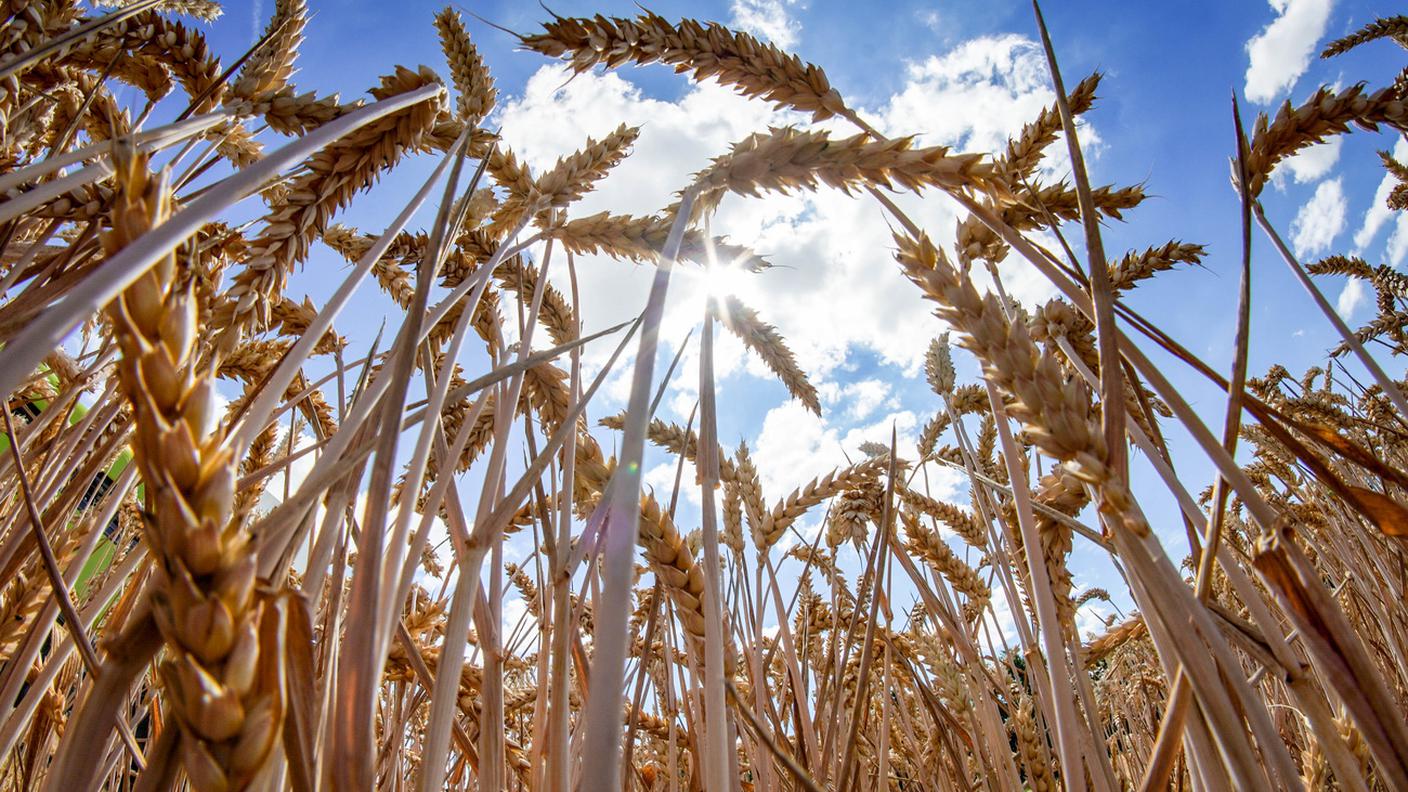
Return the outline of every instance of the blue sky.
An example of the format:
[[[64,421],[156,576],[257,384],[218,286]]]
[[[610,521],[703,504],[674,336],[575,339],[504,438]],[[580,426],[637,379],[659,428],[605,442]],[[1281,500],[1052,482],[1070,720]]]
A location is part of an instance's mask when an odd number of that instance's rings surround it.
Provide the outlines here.
[[[1247,122],[1286,99],[1303,100],[1320,84],[1388,83],[1402,65],[1401,53],[1383,41],[1327,63],[1314,56],[1324,43],[1392,10],[1385,5],[1345,0],[1131,3],[1068,0],[1047,3],[1048,20],[1068,86],[1097,68],[1106,74],[1083,134],[1094,183],[1143,184],[1152,197],[1123,222],[1106,223],[1105,244],[1111,256],[1176,239],[1208,246],[1205,266],[1166,273],[1134,291],[1128,302],[1214,366],[1227,369],[1238,278],[1238,215],[1226,164],[1233,147],[1230,101],[1235,92]],[[732,340],[720,343],[720,438],[727,448],[746,438],[762,466],[769,500],[857,455],[861,440],[888,441],[892,424],[910,444],[937,405],[917,365],[929,339],[944,329],[895,267],[883,217],[872,203],[834,193],[749,200],[729,198],[713,221],[713,230],[768,255],[777,268],[730,285],[786,336],[823,395],[824,416],[813,419]],[[919,134],[922,142],[990,152],[1052,98],[1029,4],[1020,0],[870,3],[736,0],[714,3],[652,2],[656,13],[733,23],[821,65],[849,103],[888,134]],[[491,122],[536,170],[624,120],[643,125],[635,155],[572,212],[576,217],[603,209],[646,215],[665,205],[688,177],[731,142],[771,124],[806,122],[710,85],[700,86],[659,66],[580,76],[569,82],[560,66],[515,47],[513,37],[469,18],[470,32],[497,79],[501,102]],[[1375,208],[1383,175],[1374,151],[1394,147],[1391,136],[1358,133],[1290,163],[1262,198],[1269,215],[1304,259],[1358,251],[1373,263],[1400,265],[1408,246],[1408,225]],[[315,15],[299,57],[298,87],[356,97],[397,63],[445,69],[431,21],[439,3],[309,2]],[[1252,373],[1279,361],[1295,372],[1320,363],[1337,339],[1259,232],[1255,237]],[[612,324],[641,310],[650,272],[626,262],[579,261],[588,329]],[[375,232],[390,219],[431,166],[426,158],[406,163],[341,220]],[[231,62],[262,31],[273,2],[226,2],[226,14],[209,31],[213,48]],[[1184,552],[1173,502],[1140,464],[1135,487],[1176,562]],[[682,274],[674,284],[665,355],[699,320],[705,283]],[[338,325],[356,350],[370,343],[390,305],[373,291],[363,295]],[[549,12],[530,2],[487,2],[460,7],[508,28],[531,33]],[[290,286],[291,296],[327,294],[345,265],[322,247]],[[1170,374],[1212,426],[1222,424],[1222,395],[1171,362]],[[697,359],[690,351],[663,408],[664,417],[682,423],[694,402]],[[938,242],[950,244],[955,212],[939,197],[907,202]],[[1194,493],[1210,482],[1210,469],[1179,432],[1170,432],[1177,466]],[[1006,286],[1022,299],[1039,303],[1052,295],[1025,266],[1011,259],[1001,267]],[[1096,553],[1078,544],[1074,563],[1080,583],[1122,589]],[[633,3],[558,1],[550,7],[562,15],[637,13]],[[1351,314],[1351,325],[1367,319],[1372,306],[1326,281],[1321,286]],[[593,417],[611,414],[624,404],[625,380],[617,377]],[[660,457],[647,462],[647,483],[667,487],[674,469]],[[967,495],[937,470],[933,483],[966,504]],[[1048,182],[1067,175],[1062,155],[1042,175]],[[698,493],[684,500],[681,524],[690,527]],[[971,360],[960,358],[960,377],[976,375]]]

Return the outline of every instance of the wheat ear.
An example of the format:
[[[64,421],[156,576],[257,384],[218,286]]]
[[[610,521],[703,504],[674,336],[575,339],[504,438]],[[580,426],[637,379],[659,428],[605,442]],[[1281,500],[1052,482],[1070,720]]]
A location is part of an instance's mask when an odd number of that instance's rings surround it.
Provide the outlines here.
[[[180,732],[180,758],[194,789],[225,790],[246,788],[265,763],[279,733],[283,712],[282,659],[278,653],[279,611],[265,604],[255,590],[256,559],[247,533],[232,518],[237,470],[221,431],[210,431],[215,396],[211,374],[196,367],[196,307],[189,276],[169,254],[122,293],[107,309],[121,353],[117,371],[122,389],[133,408],[135,424],[133,455],[146,487],[145,536],[157,563],[153,576],[153,611],[168,652],[158,668]],[[165,184],[149,175],[144,157],[130,156],[117,159],[119,193],[113,212],[113,228],[101,241],[110,255],[167,217],[169,197]]]
[[[271,297],[281,291],[291,270],[306,259],[312,241],[326,229],[332,213],[348,204],[355,193],[369,185],[380,172],[393,165],[407,150],[415,147],[432,125],[439,102],[421,102],[380,119],[319,152],[306,162],[307,172],[295,180],[285,201],[275,206],[266,219],[265,231],[251,243],[249,258],[229,289],[232,316],[219,317],[227,327],[223,344],[227,351],[233,347],[240,329],[258,319],[267,321]],[[379,100],[439,83],[439,78],[427,69],[413,71],[399,67],[394,75],[382,78],[381,85],[371,92]]]
[[[757,312],[732,295],[727,295],[722,301],[714,300],[712,305],[721,323],[733,333],[775,373],[792,396],[818,416],[821,412],[818,394],[796,361],[795,357],[775,327],[761,320]]]
[[[469,124],[479,124],[491,111],[498,96],[494,81],[476,48],[471,41],[459,14],[448,6],[436,15],[435,23],[458,95],[456,105],[460,121]]]
[[[611,69],[627,63],[644,64],[658,62],[675,67],[678,72],[690,71],[699,80],[712,78],[746,96],[759,98],[812,114],[815,121],[848,112],[840,95],[830,85],[823,71],[751,36],[715,24],[684,20],[674,26],[662,17],[647,11],[635,19],[597,17],[591,18],[558,18],[546,24],[541,34],[521,38],[522,46],[549,56],[568,60],[577,74],[601,65]]]

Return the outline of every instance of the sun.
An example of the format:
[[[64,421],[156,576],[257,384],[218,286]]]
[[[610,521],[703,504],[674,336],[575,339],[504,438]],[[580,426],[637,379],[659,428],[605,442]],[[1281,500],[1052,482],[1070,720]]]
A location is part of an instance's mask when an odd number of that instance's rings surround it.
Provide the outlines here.
[[[702,300],[708,299],[721,300],[730,297],[742,297],[757,288],[756,282],[752,280],[754,273],[747,271],[735,261],[728,261],[705,267],[680,267],[677,272],[684,274],[691,292],[695,294]]]
[[[749,278],[752,274],[745,271],[735,263],[731,262],[727,265],[711,267],[702,272],[702,278],[704,286],[709,296],[718,299],[737,295],[749,285]]]

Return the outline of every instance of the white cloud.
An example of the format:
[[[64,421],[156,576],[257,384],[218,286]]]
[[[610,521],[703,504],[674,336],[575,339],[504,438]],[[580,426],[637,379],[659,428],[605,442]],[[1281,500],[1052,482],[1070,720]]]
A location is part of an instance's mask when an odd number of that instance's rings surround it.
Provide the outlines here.
[[[1392,266],[1399,267],[1408,255],[1408,214],[1400,213],[1396,217],[1393,230],[1387,241],[1386,255]]]
[[[253,0],[251,7],[251,34],[250,41],[251,45],[257,42],[261,36],[263,27],[266,21],[262,11],[263,4],[262,0]]]
[[[697,510],[702,504],[701,488],[696,479],[696,469],[692,463],[686,462],[682,470],[679,469],[678,457],[672,457],[647,470],[643,478],[647,491],[653,491],[658,501],[663,504],[669,504],[673,496],[677,474],[679,477],[680,501],[692,504]]]
[[[826,415],[819,418],[794,401],[772,408],[765,416],[760,434],[754,444],[754,456],[766,496],[772,499],[780,498],[813,477],[862,460],[865,455],[858,449],[863,442],[875,442],[889,447],[893,430],[899,458],[912,460],[917,458],[917,445],[920,421],[912,411],[899,410],[878,414],[872,422],[860,425]],[[962,489],[964,476],[951,468],[929,463],[915,480],[927,481],[932,497],[951,498]]]
[[[1376,190],[1370,207],[1366,212],[1361,226],[1355,234],[1353,241],[1356,249],[1361,251],[1366,248],[1372,243],[1387,221],[1391,219],[1394,213],[1385,203],[1397,181],[1391,174],[1385,174]]]
[[[1325,252],[1344,227],[1346,218],[1346,202],[1340,179],[1336,178],[1321,182],[1312,197],[1298,212],[1291,225],[1293,246],[1298,256],[1303,258]]]
[[[742,31],[758,35],[782,49],[790,49],[797,44],[802,26],[790,13],[789,8],[797,6],[797,0],[732,0],[730,26]]]
[[[827,425],[826,420],[811,413],[798,403],[789,402],[770,409],[764,419],[761,431],[756,443],[754,454],[764,489],[769,497],[780,497],[803,482],[796,479],[800,475],[809,475],[847,464],[837,429]]]
[[[502,111],[503,134],[515,152],[537,173],[583,145],[587,136],[601,138],[622,122],[643,127],[633,154],[575,208],[585,213],[609,208],[616,212],[651,213],[673,201],[673,192],[683,187],[689,174],[707,165],[710,158],[727,150],[728,145],[747,134],[781,121],[767,104],[746,99],[713,82],[692,84],[678,101],[670,102],[649,98],[618,72],[602,74],[588,73],[572,78],[566,66],[544,65],[529,79],[522,96],[509,101]]]
[[[766,253],[793,248],[797,269],[766,272],[769,306],[759,308],[786,333],[803,365],[824,375],[842,361],[849,350],[860,346],[877,352],[885,362],[913,373],[921,362],[924,344],[894,344],[898,336],[939,332],[940,326],[911,285],[891,275],[894,265],[883,252],[894,248],[890,233],[877,206],[836,192],[823,192],[803,199],[810,210],[793,222],[774,223],[751,244]],[[994,151],[1051,101],[1044,61],[1037,44],[1020,36],[1004,35],[970,40],[947,53],[911,63],[904,87],[878,107],[860,112],[889,135],[902,135],[924,130],[920,145],[944,145],[971,151]],[[952,228],[959,214],[948,200],[933,195],[922,199],[906,194],[895,198],[900,207],[943,241],[944,230]],[[1001,267],[1010,290],[1020,301],[1047,299],[1052,291],[1034,269],[1013,257]],[[1048,180],[1065,161],[1064,146],[1056,145],[1044,171]],[[817,305],[847,305],[844,323]],[[1087,127],[1082,134],[1083,144],[1095,145],[1099,138]],[[778,255],[778,263],[791,263],[786,256]]]
[[[883,404],[897,406],[894,400],[890,398],[891,384],[879,379],[867,379],[848,384],[841,391],[842,402],[851,418],[858,420],[865,419]]]
[[[711,221],[712,232],[758,251],[777,266],[737,283],[736,294],[779,330],[814,383],[824,391],[831,378],[842,378],[851,353],[870,350],[883,364],[913,375],[922,364],[923,343],[895,343],[896,338],[927,337],[944,329],[918,291],[901,276],[892,258],[893,243],[883,210],[865,197],[824,189],[807,195],[727,196]],[[675,102],[649,98],[619,73],[587,73],[571,79],[563,66],[543,66],[529,81],[522,96],[507,102],[501,118],[507,143],[537,172],[623,121],[643,127],[633,154],[570,211],[574,218],[604,210],[646,216],[671,203],[693,174],[741,138],[772,125],[806,123],[804,115],[776,111],[713,83],[691,84]],[[915,61],[900,92],[860,112],[889,134],[925,133],[919,145],[947,145],[959,150],[994,151],[1052,99],[1039,46],[1027,38],[1007,35],[973,39],[942,55]],[[644,304],[654,269],[594,256],[576,259],[584,325],[588,332],[635,317]],[[708,285],[694,267],[680,267],[674,275],[661,340],[668,353],[699,322]],[[959,217],[955,206],[941,194],[897,194],[895,201],[942,242]],[[727,390],[729,375],[773,376],[721,331],[715,357],[720,388]],[[1052,289],[1034,269],[1014,257],[1001,266],[1005,286],[1017,299],[1027,302],[1049,298]],[[689,350],[665,404],[683,418],[696,391],[697,350]],[[602,394],[617,405],[629,389],[631,360],[625,355]],[[1062,176],[1065,146],[1056,145],[1042,174],[1045,181]],[[601,343],[586,354],[588,377],[611,347]],[[550,266],[550,279],[565,289],[568,273],[560,256]],[[1086,126],[1081,142],[1094,146],[1099,138]],[[852,135],[853,129],[834,121],[836,134]]]
[[[1337,312],[1343,317],[1347,318],[1351,317],[1357,308],[1363,303],[1366,293],[1363,280],[1359,278],[1347,278],[1337,301]]]
[[[1287,175],[1297,184],[1314,182],[1328,174],[1338,161],[1344,137],[1336,136],[1323,143],[1311,146],[1284,161],[1272,174],[1272,182],[1279,188],[1284,188]]]
[[[1007,138],[1051,102],[1050,77],[1038,43],[1016,33],[970,39],[943,55],[933,55],[909,65],[906,85],[881,111],[879,120],[891,134],[909,134],[923,130],[925,145],[951,145],[974,151],[998,151],[1006,144]],[[1049,154],[1064,154],[1064,143],[1051,146]]]
[[[1308,66],[1316,45],[1326,29],[1333,0],[1270,0],[1270,4],[1278,15],[1275,20],[1247,43],[1249,63],[1246,75],[1245,95],[1249,100],[1260,103],[1267,103],[1277,99],[1292,88]]]
[[[916,12],[916,18],[927,28],[931,31],[937,33],[941,33],[945,31],[944,22],[946,18],[934,9],[923,9]]]
[[[677,102],[650,99],[617,73],[581,75],[571,80],[565,67],[543,66],[529,80],[522,95],[507,104],[501,113],[505,139],[536,173],[552,165],[557,158],[580,148],[588,136],[599,139],[623,122],[642,127],[633,153],[571,210],[575,218],[602,211],[641,216],[651,215],[674,200],[674,192],[687,184],[690,174],[706,166],[711,158],[728,149],[729,144],[770,124],[788,121],[762,103],[751,101],[713,83],[693,85]],[[634,317],[646,303],[654,269],[595,255],[576,260],[584,329],[589,333]],[[671,308],[662,335],[662,346],[676,345],[703,315],[703,291],[694,270],[679,268],[671,284]],[[630,385],[631,356],[623,355],[603,392],[613,402],[623,402]],[[588,348],[584,376],[590,377],[614,345],[598,344]],[[550,279],[563,289],[569,286],[568,271],[560,253],[550,265]],[[680,365],[683,372],[697,371],[697,356],[692,368],[687,360]],[[725,351],[721,336],[719,360]],[[682,305],[685,294],[695,298]],[[741,357],[730,351],[729,359]]]
[[[1395,212],[1387,207],[1387,202],[1392,190],[1398,183],[1397,179],[1391,174],[1386,173],[1377,188],[1370,207],[1365,214],[1361,227],[1355,234],[1354,243],[1356,251],[1362,253],[1374,240],[1385,224],[1395,216]],[[1401,138],[1395,144],[1392,155],[1401,162],[1408,161],[1408,142]],[[1404,225],[1404,213],[1397,213],[1398,225]],[[1402,233],[1395,231],[1394,238],[1399,237]],[[1402,254],[1398,256],[1401,261]]]

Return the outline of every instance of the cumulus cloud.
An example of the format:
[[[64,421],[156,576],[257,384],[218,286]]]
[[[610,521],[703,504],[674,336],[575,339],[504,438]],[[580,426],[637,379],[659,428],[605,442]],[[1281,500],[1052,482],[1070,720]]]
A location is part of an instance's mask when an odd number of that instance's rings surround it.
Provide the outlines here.
[[[1267,103],[1277,99],[1293,87],[1308,66],[1316,44],[1325,32],[1334,0],[1270,0],[1270,4],[1277,15],[1276,19],[1248,42],[1249,65],[1246,74],[1245,94],[1250,101]]]
[[[1344,137],[1336,136],[1323,143],[1311,146],[1282,162],[1272,174],[1272,183],[1279,188],[1284,188],[1288,176],[1297,184],[1311,183],[1327,175],[1338,162]]]
[[[1346,202],[1340,179],[1336,178],[1321,182],[1312,197],[1298,212],[1292,223],[1292,243],[1298,256],[1307,257],[1325,252],[1343,229],[1346,221]]]
[[[1390,174],[1385,174],[1376,190],[1370,207],[1366,212],[1360,227],[1356,232],[1353,241],[1357,250],[1364,250],[1374,241],[1383,227],[1393,216],[1393,211],[1385,204],[1397,180]]]
[[[1397,213],[1387,207],[1387,201],[1398,180],[1391,174],[1386,173],[1378,185],[1371,204],[1353,240],[1356,252],[1361,253],[1371,245],[1388,221],[1396,217],[1396,223],[1389,242],[1389,255],[1395,266],[1399,264],[1408,248],[1408,215]],[[1408,161],[1408,142],[1400,138],[1395,144],[1392,155],[1401,162]]]
[[[1408,217],[1403,214],[1398,214],[1395,224],[1386,244],[1386,256],[1390,264],[1395,267],[1399,267],[1408,255]]]
[[[846,456],[836,429],[827,425],[826,420],[811,413],[799,404],[790,402],[772,408],[765,416],[754,454],[765,490],[774,493],[782,493],[802,482],[791,480],[800,471],[821,470],[828,466],[846,465]],[[778,480],[779,475],[790,477]]]
[[[1385,173],[1376,190],[1370,205],[1353,237],[1353,254],[1362,256],[1375,241],[1385,226],[1392,220],[1392,229],[1386,246],[1385,255],[1394,266],[1401,264],[1408,251],[1408,217],[1403,213],[1397,213],[1387,207],[1387,201],[1398,180],[1391,174]],[[1351,278],[1346,280],[1337,299],[1337,310],[1343,317],[1350,318],[1366,300],[1368,295],[1365,283],[1358,279]],[[1408,158],[1408,142],[1400,138],[1395,144],[1392,153],[1400,162]]]
[[[839,394],[849,417],[859,420],[869,417],[876,409],[885,404],[896,407],[896,402],[890,397],[891,387],[889,383],[878,379],[867,379],[850,383],[840,390]]]
[[[730,25],[739,30],[757,35],[784,49],[789,49],[795,46],[799,40],[801,25],[790,13],[790,9],[798,5],[796,0],[732,0]]]
[[[913,373],[921,362],[924,344],[895,344],[893,339],[916,331],[932,333],[940,329],[912,287],[901,278],[887,277],[894,270],[888,254],[894,243],[876,206],[833,191],[802,198],[803,211],[791,221],[770,224],[752,244],[764,253],[794,249],[797,269],[767,273],[769,314],[787,334],[803,364],[826,373],[841,362],[849,350],[859,347],[877,352],[884,361]],[[945,53],[910,63],[904,86],[880,106],[860,111],[886,134],[901,135],[926,130],[920,143],[974,151],[994,151],[1053,99],[1038,45],[1022,36],[1006,35],[972,39]],[[896,200],[928,229],[952,228],[958,214],[950,202],[902,195]],[[1008,288],[1021,300],[1032,301],[1050,297],[1050,286],[1021,261],[1011,260],[1003,266]],[[1065,164],[1064,147],[1054,146],[1043,177],[1050,178]],[[841,304],[848,306],[843,322],[820,306]],[[1093,130],[1086,129],[1081,140],[1089,146],[1099,142]],[[844,299],[834,292],[844,284]],[[779,263],[792,263],[779,254]]]
[[[674,496],[677,475],[679,482],[679,498],[697,509],[702,505],[702,497],[700,489],[696,482],[694,466],[688,462],[680,469],[679,457],[672,457],[648,469],[645,473],[643,479],[647,491],[652,491],[662,504],[668,504]]]
[[[817,416],[793,401],[773,408],[767,412],[753,452],[765,493],[771,498],[780,498],[816,475],[863,460],[866,456],[858,450],[862,443],[873,442],[889,447],[893,429],[899,458],[912,460],[917,458],[917,446],[920,420],[912,411],[896,410],[875,415],[869,422],[861,423],[850,420],[844,415]],[[951,468],[930,463],[915,478],[919,481],[927,480],[933,497],[952,498],[964,487],[963,475]]]
[[[764,254],[775,267],[731,284],[731,290],[781,332],[817,386],[843,374],[852,353],[870,351],[884,364],[913,376],[921,367],[924,343],[897,343],[895,339],[926,338],[944,330],[917,290],[900,275],[892,259],[893,241],[882,211],[873,201],[832,190],[744,199],[729,195],[711,220],[711,231]],[[695,173],[743,137],[773,125],[806,123],[804,115],[774,110],[712,83],[691,84],[673,102],[648,97],[621,72],[570,76],[563,66],[543,66],[502,110],[503,133],[509,144],[537,173],[581,146],[588,136],[599,138],[623,121],[643,127],[633,154],[571,210],[574,218],[601,211],[648,215],[669,204]],[[1039,46],[1015,34],[972,39],[941,55],[925,57],[910,64],[905,84],[893,96],[859,111],[880,128],[897,135],[926,130],[920,145],[947,145],[959,150],[994,151],[1053,99]],[[644,306],[653,270],[600,257],[579,257],[576,266],[587,331],[630,319]],[[703,295],[714,287],[694,267],[680,267],[674,275],[661,339],[669,353],[702,318]],[[942,236],[958,219],[957,208],[944,197],[900,194],[895,199],[908,214]],[[715,365],[722,390],[730,376],[773,376],[720,331]],[[1047,299],[1053,291],[1035,270],[1014,258],[1003,265],[1004,286],[1018,299],[1027,302]],[[693,373],[679,376],[665,405],[682,419],[694,401]],[[604,390],[610,401],[623,400],[629,386],[629,360],[624,360]],[[1064,147],[1057,145],[1043,168],[1044,181],[1064,175]],[[697,372],[697,351],[688,351],[679,371]],[[565,287],[566,268],[554,261],[549,277]],[[1081,141],[1089,147],[1099,143],[1094,130],[1085,127]],[[608,348],[587,354],[600,362]],[[838,122],[837,135],[854,132]]]
[[[784,123],[792,119],[712,83],[694,85],[674,102],[651,99],[617,73],[571,76],[566,68],[554,65],[541,67],[527,82],[523,94],[504,106],[501,119],[506,140],[536,174],[553,165],[557,158],[579,149],[588,137],[601,138],[622,122],[643,128],[632,154],[572,210],[575,218],[602,211],[641,216],[652,215],[674,200],[674,193],[688,183],[690,174],[702,168],[733,142],[772,123]],[[632,318],[644,305],[654,269],[596,256],[578,259],[577,270],[584,327],[589,332]],[[677,343],[702,317],[704,291],[696,270],[679,269],[672,284],[669,320],[661,335],[666,345]],[[629,388],[629,360],[624,360],[604,393],[614,400],[623,400]],[[567,269],[560,263],[553,263],[549,277],[560,286],[568,286]],[[599,363],[610,350],[604,345],[595,345],[588,355],[588,363]],[[698,298],[681,305],[683,294]],[[735,350],[726,359],[742,359]]]
[[[892,134],[908,134],[920,129],[925,131],[924,144],[950,145],[974,151],[999,151],[1010,136],[1052,101],[1047,67],[1039,45],[1031,39],[1014,33],[969,39],[943,55],[932,55],[908,65],[905,85],[878,114],[884,128]],[[1047,151],[1053,155],[1064,154],[1065,145],[1056,145]],[[1080,139],[1087,145],[1093,141],[1088,130]]]
[[[1363,302],[1366,296],[1366,292],[1363,280],[1356,278],[1348,278],[1345,283],[1337,300],[1337,312],[1343,317],[1350,318]]]

